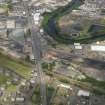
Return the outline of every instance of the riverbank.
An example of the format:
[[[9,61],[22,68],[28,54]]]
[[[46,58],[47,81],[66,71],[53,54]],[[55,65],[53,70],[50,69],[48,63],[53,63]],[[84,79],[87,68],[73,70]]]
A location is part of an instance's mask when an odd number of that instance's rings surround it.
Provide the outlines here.
[[[71,10],[75,10],[78,9],[79,6],[83,4],[82,0],[81,1],[79,0],[72,0],[69,4],[63,7],[61,7],[51,13],[45,13],[43,14],[44,18],[42,23],[42,27],[44,28],[45,33],[46,33],[50,36],[56,41],[59,43],[68,44],[72,44],[76,42],[86,44],[98,41],[104,40],[105,38],[105,33],[95,33],[97,32],[92,33],[88,33],[82,34],[78,37],[73,38],[73,37],[68,36],[70,35],[64,35],[60,33],[60,29],[58,25],[58,22],[61,17],[71,12],[73,11]]]

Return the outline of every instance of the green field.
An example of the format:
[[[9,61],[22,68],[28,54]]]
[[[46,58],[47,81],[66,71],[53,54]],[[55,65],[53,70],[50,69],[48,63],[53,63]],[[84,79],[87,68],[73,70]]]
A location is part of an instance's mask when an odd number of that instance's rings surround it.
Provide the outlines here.
[[[86,82],[90,83],[94,86],[96,86],[105,90],[105,81],[100,81],[95,79],[91,77],[88,77],[87,75],[86,79],[81,80],[82,82]]]
[[[15,60],[8,58],[10,57],[4,56],[4,55],[0,53],[0,66],[4,67],[5,68],[9,69],[15,72],[24,78],[28,79],[32,76],[30,75],[31,73],[31,69],[32,71],[31,66],[23,64]]]
[[[5,84],[6,84],[7,81],[10,80],[10,77],[8,77],[2,74],[0,74],[0,85]]]
[[[7,81],[9,81],[13,79],[9,76],[3,75],[5,74],[0,74],[0,86],[5,85],[6,85],[6,92],[8,93],[16,91],[17,87],[18,86],[13,84],[7,85]]]
[[[10,84],[12,85],[7,86],[6,91],[8,93],[15,92],[17,89],[17,85],[16,85]]]
[[[6,13],[7,15],[9,8],[8,10],[8,5],[3,4],[1,5],[0,6],[0,13]]]

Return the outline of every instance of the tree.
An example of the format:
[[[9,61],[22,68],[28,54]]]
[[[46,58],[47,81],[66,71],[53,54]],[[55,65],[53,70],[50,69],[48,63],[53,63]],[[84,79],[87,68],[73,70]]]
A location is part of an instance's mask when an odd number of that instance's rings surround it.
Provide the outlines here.
[[[9,36],[9,30],[7,28],[7,39]]]

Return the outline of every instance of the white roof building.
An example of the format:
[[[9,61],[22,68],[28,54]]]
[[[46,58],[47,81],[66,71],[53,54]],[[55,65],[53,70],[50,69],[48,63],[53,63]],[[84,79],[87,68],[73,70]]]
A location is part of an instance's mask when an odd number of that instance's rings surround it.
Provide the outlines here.
[[[76,46],[75,45],[75,49],[82,50],[82,46],[80,45]]]
[[[15,20],[7,20],[7,28],[10,29],[14,29],[15,27]]]
[[[35,13],[34,16],[34,21],[35,25],[38,25],[40,20],[40,13]]]
[[[70,85],[65,84],[61,84],[57,86],[60,87],[61,87],[72,90],[72,87],[71,89]]]
[[[79,90],[77,94],[78,96],[82,96],[89,97],[90,93],[90,92],[83,90]]]
[[[21,102],[25,101],[24,100],[24,98],[22,97],[18,97],[17,96],[16,101]]]
[[[96,51],[101,52],[105,52],[105,46],[103,45],[91,45],[91,51]]]
[[[79,43],[74,43],[75,46],[79,46],[81,44]]]

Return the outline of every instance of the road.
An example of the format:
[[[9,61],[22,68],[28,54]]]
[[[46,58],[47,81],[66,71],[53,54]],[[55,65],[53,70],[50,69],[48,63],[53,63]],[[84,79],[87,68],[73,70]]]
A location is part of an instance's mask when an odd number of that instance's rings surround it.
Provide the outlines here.
[[[32,40],[33,52],[34,54],[36,67],[37,69],[38,77],[40,81],[40,90],[41,94],[40,92],[41,96],[41,104],[43,105],[47,105],[46,98],[46,84],[45,83],[43,71],[41,65],[41,60],[42,56],[41,52],[42,54],[40,41],[37,35],[38,32],[36,31],[35,27],[33,27],[31,28]]]
[[[31,13],[29,11],[28,14],[28,18],[29,26],[31,31],[32,41],[33,52],[35,60],[35,64],[37,71],[38,75],[38,79],[40,83],[40,89],[41,101],[41,105],[47,105],[46,96],[46,86],[44,78],[44,74],[41,66],[42,53],[42,49],[40,40],[38,36],[40,34],[39,29],[36,25],[35,27],[33,16],[29,14]]]

